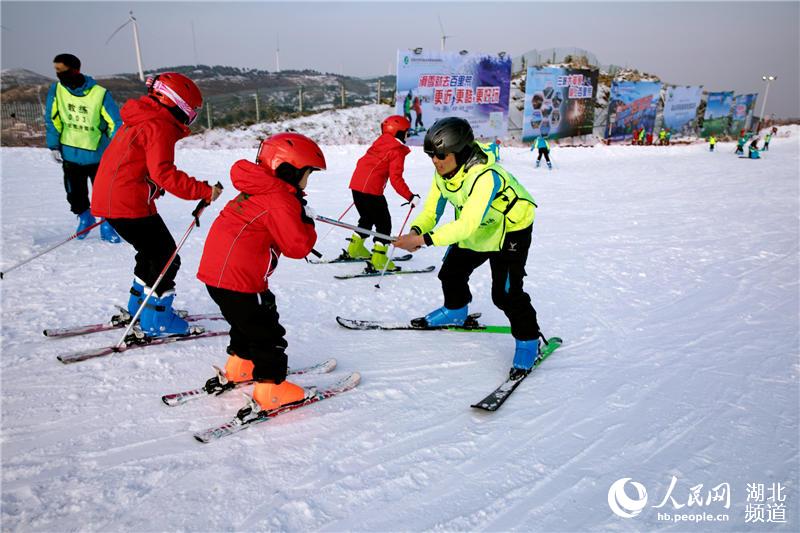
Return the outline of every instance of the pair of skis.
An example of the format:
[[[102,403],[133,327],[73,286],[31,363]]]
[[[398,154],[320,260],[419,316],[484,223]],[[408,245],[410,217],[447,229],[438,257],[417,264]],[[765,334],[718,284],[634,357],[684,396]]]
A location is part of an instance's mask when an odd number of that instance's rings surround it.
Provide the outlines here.
[[[247,404],[237,412],[237,415],[227,422],[195,433],[192,436],[201,443],[208,443],[241,431],[253,425],[265,422],[282,414],[332,397],[355,388],[360,382],[360,374],[356,372],[348,375],[333,384],[320,389],[314,387],[306,389],[306,397],[302,400],[270,410],[263,410],[250,396],[244,395],[248,400]],[[161,396],[166,406],[177,406],[202,397],[221,394],[253,383],[253,381],[237,382],[228,381],[222,369],[216,368],[217,375],[207,381],[204,387],[183,392]],[[332,358],[317,364],[297,369],[289,369],[288,374],[294,376],[310,374],[323,374],[332,372],[336,368],[337,360]]]
[[[478,320],[480,313],[469,314],[463,325],[423,326],[414,325],[410,322],[406,323],[391,323],[378,321],[356,320],[344,318],[337,316],[336,320],[343,327],[353,330],[382,330],[386,331],[401,330],[470,332],[499,333],[511,333],[510,326],[497,326],[481,324]],[[510,369],[508,378],[491,393],[481,400],[470,407],[487,411],[496,411],[511,395],[525,378],[556,350],[564,341],[558,337],[552,337],[545,342],[531,368],[526,370]]]
[[[366,261],[365,259],[359,259],[351,257],[344,251],[338,258],[328,260],[312,259],[307,259],[308,263],[313,264],[355,263],[362,263]],[[381,271],[373,268],[368,261],[367,266],[364,271],[352,274],[348,274],[334,275],[335,278],[342,280],[367,277],[377,277],[381,275]],[[427,273],[431,272],[435,270],[435,266],[431,266],[420,269],[402,269],[391,271],[387,270],[383,276],[392,275],[401,275]],[[404,262],[412,259],[412,254],[405,254],[392,258],[392,262]]]

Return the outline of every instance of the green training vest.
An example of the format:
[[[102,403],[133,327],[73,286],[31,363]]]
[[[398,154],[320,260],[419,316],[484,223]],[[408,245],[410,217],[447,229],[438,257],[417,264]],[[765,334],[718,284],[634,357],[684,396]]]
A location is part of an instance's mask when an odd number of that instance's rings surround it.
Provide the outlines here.
[[[98,149],[102,133],[99,128],[101,121],[101,112],[106,89],[97,85],[92,86],[84,96],[74,96],[59,82],[56,89],[56,98],[58,114],[62,124],[62,129],[60,133],[60,141],[62,145],[93,151]]]
[[[455,207],[455,219],[459,218],[462,209],[479,177],[487,173],[494,173],[499,182],[495,184],[497,191],[477,230],[465,239],[458,242],[459,247],[479,251],[500,251],[507,232],[525,229],[532,224],[535,217],[535,202],[529,192],[518,182],[514,176],[498,165],[491,165],[475,165],[467,173],[460,185],[451,190],[454,184],[436,174],[436,184],[443,198]]]

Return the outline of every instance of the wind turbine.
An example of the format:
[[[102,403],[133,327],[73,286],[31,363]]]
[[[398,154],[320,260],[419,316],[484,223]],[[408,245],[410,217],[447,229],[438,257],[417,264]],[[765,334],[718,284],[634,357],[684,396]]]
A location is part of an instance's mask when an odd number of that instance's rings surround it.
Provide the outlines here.
[[[132,11],[129,11],[129,20],[122,25],[113,32],[106,42],[106,46],[114,36],[128,24],[132,24],[133,30],[134,42],[140,80],[144,82],[145,80],[143,72],[142,61],[139,42],[138,27],[137,23]]]
[[[446,42],[447,38],[453,37],[455,36],[446,35],[443,26],[441,19],[439,15],[437,15],[437,16],[441,31],[441,51],[444,52],[445,50]]]
[[[279,39],[279,34],[277,34],[276,39],[276,72],[280,74],[280,63],[279,54],[280,50]]]

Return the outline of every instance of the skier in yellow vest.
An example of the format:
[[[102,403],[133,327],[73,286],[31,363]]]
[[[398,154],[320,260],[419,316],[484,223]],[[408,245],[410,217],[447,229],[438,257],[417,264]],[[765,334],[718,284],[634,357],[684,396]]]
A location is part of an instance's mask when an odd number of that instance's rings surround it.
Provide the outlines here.
[[[492,301],[508,316],[516,346],[511,375],[529,372],[538,354],[540,333],[535,310],[528,295],[522,287],[535,214],[534,200],[526,189],[507,171],[497,163],[488,146],[475,142],[472,128],[465,119],[449,117],[437,121],[428,131],[424,140],[424,152],[431,157],[435,170],[434,178],[421,214],[413,221],[410,233],[400,236],[394,245],[410,252],[425,246],[448,246],[439,276],[444,294],[444,305],[423,317],[412,320],[412,324],[422,326],[463,325],[468,316],[468,305],[472,298],[467,280],[475,269],[488,260],[492,274]],[[448,202],[454,206],[456,220],[434,230]]]
[[[109,91],[97,84],[94,79],[80,72],[81,61],[73,54],[58,54],[53,61],[58,81],[51,86],[48,93],[45,112],[46,140],[55,161],[63,166],[64,184],[71,211],[79,217],[79,223],[76,231],[80,232],[97,222],[91,213],[87,178],[93,182],[103,152],[111,139],[122,123],[119,110]],[[101,239],[114,243],[120,242],[120,238],[108,222],[101,224]],[[89,233],[83,233],[76,238],[83,239]]]

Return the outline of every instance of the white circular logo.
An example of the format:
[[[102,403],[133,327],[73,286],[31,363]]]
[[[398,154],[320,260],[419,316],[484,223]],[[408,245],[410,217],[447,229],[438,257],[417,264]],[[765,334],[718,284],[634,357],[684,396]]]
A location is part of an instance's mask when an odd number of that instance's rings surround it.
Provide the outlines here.
[[[638,494],[638,499],[630,499],[625,492],[625,486],[632,478],[621,478],[611,485],[608,492],[608,504],[612,511],[618,516],[625,518],[632,518],[638,515],[645,506],[647,502],[647,492],[644,486],[640,483],[631,481],[631,485],[635,488]]]

